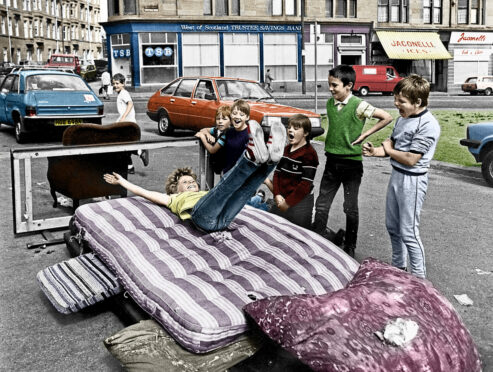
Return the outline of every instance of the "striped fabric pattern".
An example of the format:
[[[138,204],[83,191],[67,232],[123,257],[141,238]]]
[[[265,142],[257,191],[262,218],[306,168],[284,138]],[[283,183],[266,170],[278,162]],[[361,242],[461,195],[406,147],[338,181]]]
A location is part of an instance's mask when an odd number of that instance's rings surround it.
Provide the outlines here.
[[[114,274],[104,265],[94,253],[89,253],[62,262],[46,268],[38,272],[37,277],[38,283],[45,294],[50,301],[59,312],[66,314],[78,311],[86,307],[94,304],[121,292],[122,288]]]
[[[246,206],[225,231],[210,233],[205,233],[193,228],[190,223],[182,222],[166,208],[154,204],[138,197],[116,199],[83,205],[76,210],[75,225],[80,231],[89,245],[116,275],[125,289],[139,305],[157,320],[182,346],[193,352],[206,352],[227,344],[247,330],[246,318],[242,310],[243,306],[255,300],[271,296],[307,293],[322,294],[343,288],[358,268],[357,262],[327,240],[312,232],[297,226],[280,217]]]

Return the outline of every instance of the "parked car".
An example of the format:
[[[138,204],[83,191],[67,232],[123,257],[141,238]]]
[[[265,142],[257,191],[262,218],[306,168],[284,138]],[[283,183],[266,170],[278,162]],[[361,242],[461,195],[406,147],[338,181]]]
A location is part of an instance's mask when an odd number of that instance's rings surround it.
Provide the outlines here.
[[[46,66],[51,67],[67,67],[79,74],[81,73],[81,65],[78,56],[74,55],[66,54],[52,54]]]
[[[273,122],[280,121],[286,126],[290,117],[295,114],[304,114],[309,117],[312,124],[312,137],[323,134],[324,130],[321,126],[320,115],[313,112],[279,104],[275,100],[258,82],[236,78],[218,77],[183,77],[175,80],[160,89],[151,96],[147,105],[147,114],[151,120],[158,122],[158,130],[161,135],[167,135],[172,133],[174,128],[183,128],[197,131],[202,128],[215,126],[215,117],[216,109],[223,104],[232,105],[235,100],[242,99],[247,100],[251,107],[250,118],[259,122],[263,127],[266,134]]]
[[[472,124],[467,127],[467,139],[460,139],[460,144],[467,147],[470,152],[474,157],[476,161],[481,163],[482,174],[484,178],[490,186],[493,186],[493,122],[488,122],[484,123]]]
[[[104,105],[83,79],[79,75],[53,70],[21,70],[14,71],[6,76],[0,87],[0,123],[15,127],[15,136],[18,143],[22,143],[26,140],[29,133],[48,127],[65,127],[86,122],[100,124],[103,117]]]
[[[381,92],[384,94],[391,94],[396,84],[403,79],[395,69],[393,66],[377,65],[354,65],[352,66],[356,73],[356,79],[352,90],[365,97],[370,92]]]
[[[493,93],[493,76],[477,76],[475,77],[471,77],[467,78],[465,82],[462,85],[462,90],[467,93],[468,91],[472,95],[476,95],[479,93],[483,93],[488,96]]]
[[[81,65],[81,77],[86,81],[93,81],[97,79],[97,71],[95,65],[91,64]]]

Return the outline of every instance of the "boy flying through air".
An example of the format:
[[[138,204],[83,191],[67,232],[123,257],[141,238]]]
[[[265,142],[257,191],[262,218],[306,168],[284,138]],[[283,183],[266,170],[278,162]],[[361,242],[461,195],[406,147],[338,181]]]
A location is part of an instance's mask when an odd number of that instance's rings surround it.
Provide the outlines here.
[[[390,237],[392,248],[392,265],[407,270],[407,257],[409,256],[411,272],[418,277],[425,278],[426,274],[425,255],[418,228],[420,219],[420,212],[426,195],[428,180],[427,172],[434,154],[440,134],[440,125],[427,108],[430,85],[428,81],[417,75],[411,75],[398,82],[393,91],[394,95],[394,103],[400,115],[395,124],[391,137],[385,140],[380,147],[375,148],[371,142],[365,143],[363,147],[363,156],[389,157],[393,170],[389,181],[386,200],[386,226]]]
[[[271,138],[268,144],[265,144],[263,131],[259,124],[251,120],[248,124],[249,142],[248,147],[233,168],[223,176],[216,186],[209,191],[199,191],[199,187],[196,181],[196,176],[189,168],[179,169],[169,176],[166,187],[166,193],[147,190],[128,181],[116,173],[104,175],[105,181],[111,184],[117,184],[137,195],[145,198],[157,204],[164,205],[183,220],[191,220],[197,228],[210,232],[224,230],[241,210],[256,190],[275,167],[282,155],[286,138],[286,131],[282,123],[277,123],[271,127]]]

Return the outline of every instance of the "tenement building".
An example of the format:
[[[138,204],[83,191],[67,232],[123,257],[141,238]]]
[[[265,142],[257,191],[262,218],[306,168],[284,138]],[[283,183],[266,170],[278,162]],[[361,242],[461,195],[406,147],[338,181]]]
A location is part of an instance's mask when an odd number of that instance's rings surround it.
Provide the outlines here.
[[[458,89],[467,76],[478,74],[491,74],[493,67],[493,7],[484,0],[225,0],[108,0],[108,22],[102,24],[106,32],[109,63],[113,73],[123,72],[132,86],[161,85],[180,76],[198,75],[239,77],[262,81],[268,68],[275,79],[274,86],[277,90],[299,89],[303,76],[310,90],[315,81],[326,86],[328,70],[337,64],[381,64],[394,66],[400,74],[418,73],[431,81],[434,90],[451,92]]]
[[[15,63],[46,62],[50,55],[54,52],[75,54],[84,59],[91,59],[102,58],[101,29],[99,24],[100,10],[99,0],[0,0],[1,27],[0,32],[0,47],[2,55],[2,61]]]

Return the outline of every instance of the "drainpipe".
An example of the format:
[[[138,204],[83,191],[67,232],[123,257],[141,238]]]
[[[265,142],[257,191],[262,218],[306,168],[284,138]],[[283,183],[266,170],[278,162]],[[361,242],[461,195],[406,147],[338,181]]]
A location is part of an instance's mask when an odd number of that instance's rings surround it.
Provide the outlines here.
[[[305,52],[304,31],[304,22],[305,4],[305,0],[301,0],[301,46],[302,54],[301,58],[302,58],[301,62],[302,64],[301,68],[302,78],[302,94],[305,95],[306,93],[306,86],[305,65]]]

